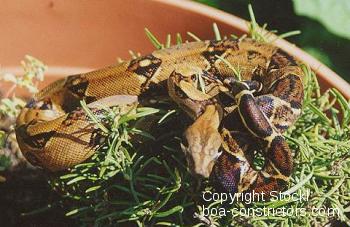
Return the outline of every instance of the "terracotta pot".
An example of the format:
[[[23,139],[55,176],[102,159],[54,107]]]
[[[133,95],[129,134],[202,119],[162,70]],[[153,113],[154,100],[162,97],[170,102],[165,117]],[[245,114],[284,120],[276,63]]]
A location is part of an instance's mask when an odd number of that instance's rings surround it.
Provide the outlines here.
[[[221,11],[194,2],[182,0],[131,0],[125,1],[107,0],[103,1],[93,0],[88,1],[80,0],[73,1],[67,0],[30,0],[26,1],[16,0],[4,0],[0,8],[1,19],[0,24],[1,33],[0,40],[0,61],[3,71],[20,73],[19,63],[25,54],[29,54],[43,60],[49,67],[46,79],[42,86],[62,76],[84,72],[114,63],[118,57],[129,59],[128,49],[134,50],[145,54],[150,52],[154,49],[144,34],[144,27],[149,28],[163,42],[167,34],[179,32],[185,37],[188,30],[205,39],[213,39],[212,23],[216,21],[223,35],[233,33],[240,35],[247,32],[247,21]],[[317,60],[298,48],[284,40],[277,40],[276,45],[308,64],[316,71],[323,88],[337,87],[346,97],[350,99],[350,85],[331,70]]]

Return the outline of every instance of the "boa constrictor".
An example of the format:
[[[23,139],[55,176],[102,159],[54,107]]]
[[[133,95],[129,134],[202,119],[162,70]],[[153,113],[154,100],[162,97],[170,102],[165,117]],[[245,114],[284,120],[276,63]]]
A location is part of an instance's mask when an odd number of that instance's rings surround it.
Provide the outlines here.
[[[155,51],[151,54],[126,62],[84,74],[73,75],[55,82],[41,91],[27,104],[18,117],[17,122],[16,133],[20,148],[27,159],[32,163],[53,171],[68,168],[89,158],[95,151],[102,137],[99,131],[80,107],[80,100],[85,99],[95,115],[104,114],[103,110],[98,108],[98,103],[111,106],[131,102],[135,96],[141,101],[166,90],[169,96],[187,113],[193,118],[194,122],[185,132],[187,146],[182,145],[185,152],[191,172],[204,177],[209,177],[226,191],[232,192],[252,190],[261,191],[281,190],[286,184],[293,168],[292,154],[282,134],[301,114],[303,96],[302,71],[295,60],[284,51],[270,44],[254,41],[250,39],[234,40],[225,39],[220,41],[203,41],[187,43]],[[255,170],[252,166],[255,150],[259,150],[265,158],[265,164],[261,170]],[[206,93],[195,89],[194,82],[199,74],[204,78]],[[239,68],[242,80],[236,80],[228,64]]]

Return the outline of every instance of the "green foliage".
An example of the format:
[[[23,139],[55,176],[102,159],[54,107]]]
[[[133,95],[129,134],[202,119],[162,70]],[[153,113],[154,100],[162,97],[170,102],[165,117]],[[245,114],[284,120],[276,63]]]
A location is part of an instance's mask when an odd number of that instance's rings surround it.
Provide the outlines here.
[[[4,131],[0,130],[0,149],[1,149],[5,146],[6,134]]]
[[[27,90],[31,93],[35,93],[38,91],[37,86],[37,82],[44,80],[44,73],[47,68],[42,62],[32,56],[26,55],[24,60],[20,62],[24,72],[23,75],[17,76],[13,74],[9,73],[0,73],[0,81],[12,83],[12,86],[7,92],[1,100],[0,105],[0,116],[14,117],[18,115],[19,111],[24,107],[25,103],[22,99],[16,97],[12,95],[16,88],[23,88]]]
[[[11,161],[9,157],[1,155],[0,158],[0,171],[3,171],[10,167],[11,163]]]
[[[249,31],[248,33],[251,38],[258,41],[263,42],[271,42],[275,41],[271,38],[271,34],[273,34],[277,32],[278,31],[274,30],[267,31],[267,24],[266,22],[263,26],[259,26],[259,25],[256,21],[254,13],[251,5],[249,3],[248,8],[249,14],[251,19],[249,25]],[[285,38],[296,35],[299,35],[301,32],[297,30],[294,31],[290,31],[277,36],[279,37],[277,38]]]
[[[302,0],[293,0],[294,4],[295,11],[297,15],[306,16],[318,21],[324,25],[327,29],[333,33],[346,38],[350,40],[350,26],[349,22],[350,18],[350,2],[347,0],[306,0],[308,1]]]
[[[26,55],[24,60],[22,62],[21,60],[21,65],[24,71],[24,74],[20,76],[16,76],[12,74],[8,73],[6,73],[0,74],[0,81],[2,80],[7,82],[11,82],[16,86],[22,87],[28,90],[29,92],[34,93],[38,91],[37,87],[35,83],[37,81],[43,81],[44,77],[44,73],[47,68],[41,61],[31,56],[27,55]]]
[[[26,103],[24,100],[20,99],[20,98],[13,97],[11,98],[5,98],[1,99],[0,110],[0,114],[8,116],[13,117],[17,116],[20,110],[23,108]]]
[[[184,207],[188,205],[185,199],[181,204],[175,196],[182,185],[182,179],[183,175],[166,160],[162,159],[155,155],[148,155],[138,149],[145,148],[141,146],[137,147],[130,143],[130,137],[140,136],[138,140],[146,139],[143,143],[156,139],[145,132],[140,131],[136,126],[143,120],[149,121],[148,115],[156,116],[156,122],[163,124],[168,116],[172,116],[175,111],[171,110],[158,115],[159,110],[147,107],[138,108],[134,105],[130,107],[118,107],[106,111],[106,119],[100,119],[99,122],[109,122],[109,133],[108,142],[88,161],[74,167],[66,174],[52,179],[51,184],[55,190],[60,191],[67,199],[74,200],[73,206],[74,208],[65,215],[77,217],[83,223],[92,223],[96,226],[104,226],[118,223],[133,222],[140,224],[150,222],[154,219],[163,219],[183,211]],[[182,171],[188,173],[185,167]],[[127,109],[121,112],[121,108]]]

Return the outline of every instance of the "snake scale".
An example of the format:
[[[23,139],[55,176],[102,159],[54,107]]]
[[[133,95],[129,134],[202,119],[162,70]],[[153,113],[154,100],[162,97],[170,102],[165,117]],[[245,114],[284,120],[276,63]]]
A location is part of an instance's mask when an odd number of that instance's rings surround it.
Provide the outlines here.
[[[302,71],[295,59],[279,48],[272,45],[245,38],[240,40],[236,39],[226,39],[218,41],[202,41],[186,43],[155,51],[150,54],[125,62],[87,73],[69,76],[53,83],[38,93],[24,108],[17,119],[16,136],[23,154],[31,163],[53,171],[65,169],[83,161],[90,157],[102,141],[102,136],[80,106],[80,101],[84,98],[95,115],[105,114],[98,107],[98,102],[109,106],[130,102],[130,96],[141,101],[165,89],[172,100],[176,102],[193,120],[193,124],[188,127],[185,133],[186,143],[181,146],[186,155],[189,168],[193,174],[209,178],[217,185],[227,192],[238,192],[247,191],[266,192],[274,190],[282,190],[286,185],[293,168],[293,160],[291,151],[282,135],[295,121],[301,113],[303,97]],[[257,150],[265,159],[265,163],[261,170],[257,170],[252,163]],[[206,91],[201,91],[194,86],[198,74],[202,76]],[[227,63],[239,68],[242,80],[237,80]]]

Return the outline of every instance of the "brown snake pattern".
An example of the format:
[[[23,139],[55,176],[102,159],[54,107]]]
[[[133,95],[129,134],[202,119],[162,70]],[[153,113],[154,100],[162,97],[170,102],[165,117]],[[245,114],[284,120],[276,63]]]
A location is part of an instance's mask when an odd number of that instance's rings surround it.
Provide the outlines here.
[[[281,134],[297,119],[301,112],[303,96],[302,71],[294,59],[282,50],[270,44],[257,42],[250,39],[236,40],[225,39],[220,41],[204,41],[187,43],[155,51],[151,54],[136,59],[84,74],[74,75],[55,82],[41,91],[27,104],[18,117],[16,131],[18,143],[24,155],[31,163],[53,171],[64,169],[84,161],[92,155],[103,138],[101,133],[88,118],[84,111],[80,108],[80,100],[85,99],[96,116],[104,115],[104,110],[97,107],[100,103],[109,106],[137,101],[136,96],[141,100],[165,88],[172,99],[187,113],[193,118],[194,122],[185,132],[187,146],[183,146],[192,173],[210,178],[225,191],[238,192],[250,190],[261,191],[281,190],[286,184],[293,168],[292,154],[285,140]],[[265,158],[265,165],[259,172],[252,167],[253,150],[259,150]],[[194,82],[197,75],[203,75],[206,92],[204,93],[194,88]],[[232,71],[223,60],[240,69],[242,81],[234,79]]]

